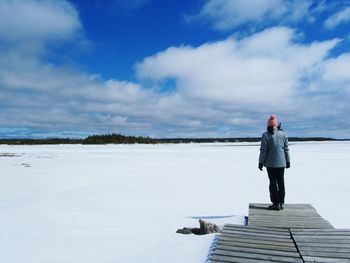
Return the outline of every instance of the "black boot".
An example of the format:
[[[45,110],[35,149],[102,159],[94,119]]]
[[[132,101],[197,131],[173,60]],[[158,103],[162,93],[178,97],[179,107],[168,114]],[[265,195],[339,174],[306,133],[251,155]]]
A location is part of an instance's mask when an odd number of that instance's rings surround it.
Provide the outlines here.
[[[280,206],[280,210],[283,210],[284,208],[284,203],[280,203],[279,206]]]
[[[280,211],[280,207],[279,204],[273,204],[269,206],[268,209],[271,210]]]

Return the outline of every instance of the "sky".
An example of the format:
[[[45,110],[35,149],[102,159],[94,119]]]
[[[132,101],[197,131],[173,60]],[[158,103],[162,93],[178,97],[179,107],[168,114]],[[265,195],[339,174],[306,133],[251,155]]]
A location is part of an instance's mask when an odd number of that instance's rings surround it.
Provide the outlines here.
[[[259,137],[266,129],[266,123],[269,116],[274,113],[289,136],[307,137],[316,136],[339,138],[350,138],[350,0],[115,0],[0,0],[0,138],[84,137],[92,134],[119,133],[130,135],[157,137]]]

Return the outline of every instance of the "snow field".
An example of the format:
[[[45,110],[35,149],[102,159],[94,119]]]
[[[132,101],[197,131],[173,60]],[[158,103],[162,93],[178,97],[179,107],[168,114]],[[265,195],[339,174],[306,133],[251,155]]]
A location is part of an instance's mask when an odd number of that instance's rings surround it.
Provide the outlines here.
[[[40,146],[0,146],[0,153],[12,153],[21,155],[17,157],[1,157],[0,192],[0,262],[8,263],[21,262],[82,262],[204,262],[214,235],[199,236],[174,234],[179,227],[198,227],[198,217],[208,217],[210,221],[221,225],[225,223],[243,223],[243,216],[247,215],[249,202],[269,202],[267,171],[261,172],[256,168],[260,145],[254,143],[236,144],[134,145],[114,145],[96,146],[74,145]],[[350,228],[350,213],[345,208],[349,200],[350,186],[346,168],[349,158],[350,142],[312,142],[306,143],[290,143],[292,169],[286,170],[286,203],[311,203],[325,219],[337,228]]]

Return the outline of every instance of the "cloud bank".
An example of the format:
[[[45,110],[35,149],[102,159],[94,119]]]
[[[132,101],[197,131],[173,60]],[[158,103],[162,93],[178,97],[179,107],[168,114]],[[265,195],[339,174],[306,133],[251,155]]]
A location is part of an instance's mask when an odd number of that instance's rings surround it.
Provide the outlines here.
[[[177,85],[177,92],[183,96],[194,99],[203,100],[219,103],[234,105],[242,109],[246,107],[254,108],[265,107],[275,107],[279,104],[290,105],[294,99],[294,95],[298,92],[296,88],[303,85],[302,81],[305,77],[306,72],[312,70],[326,57],[328,53],[336,44],[337,40],[327,41],[305,45],[293,42],[294,33],[290,28],[278,27],[269,29],[240,40],[232,38],[200,46],[196,48],[186,47],[170,48],[151,57],[147,58],[141,63],[137,65],[137,73],[140,78],[147,78],[158,81],[169,78],[175,78]]]

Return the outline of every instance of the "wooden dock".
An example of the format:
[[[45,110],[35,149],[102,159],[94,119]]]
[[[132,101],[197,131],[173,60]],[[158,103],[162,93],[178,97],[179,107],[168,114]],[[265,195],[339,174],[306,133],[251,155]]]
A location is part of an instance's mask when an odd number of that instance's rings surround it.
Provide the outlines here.
[[[286,205],[284,210],[279,211],[267,210],[268,204],[249,204],[249,211],[248,226],[225,224],[221,234],[216,237],[209,256],[207,262],[253,263],[276,262],[302,262],[337,263],[350,262],[350,229],[335,229],[329,222],[322,218],[312,206],[308,204],[290,204]]]
[[[275,227],[294,229],[303,228],[301,229],[310,228],[317,228],[319,229],[324,228],[328,229],[333,227],[330,223],[321,217],[313,207],[309,204],[287,204],[283,207],[286,209],[279,211],[267,210],[268,204],[249,204],[249,211],[248,224],[252,226]]]

